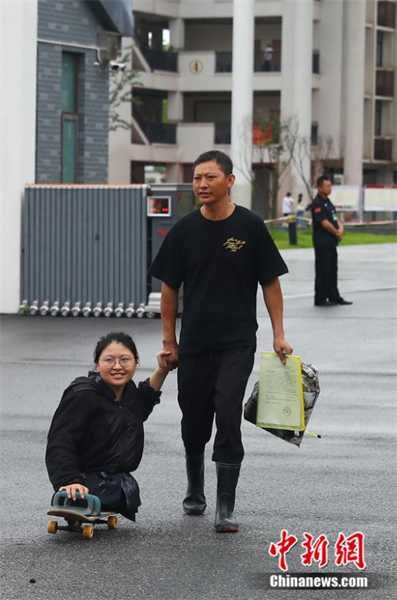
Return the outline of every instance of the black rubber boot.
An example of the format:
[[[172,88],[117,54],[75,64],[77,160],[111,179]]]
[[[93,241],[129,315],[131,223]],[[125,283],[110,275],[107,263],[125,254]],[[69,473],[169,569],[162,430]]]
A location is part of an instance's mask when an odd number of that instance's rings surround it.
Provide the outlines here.
[[[186,468],[188,483],[187,491],[185,499],[183,501],[183,508],[186,514],[191,515],[202,515],[207,507],[204,492],[204,453],[195,457],[190,457],[186,456]]]
[[[218,480],[217,487],[217,504],[215,520],[215,527],[216,531],[221,533],[238,532],[239,525],[233,513],[235,502],[235,493],[240,471],[240,464],[226,464],[217,462],[216,467]]]

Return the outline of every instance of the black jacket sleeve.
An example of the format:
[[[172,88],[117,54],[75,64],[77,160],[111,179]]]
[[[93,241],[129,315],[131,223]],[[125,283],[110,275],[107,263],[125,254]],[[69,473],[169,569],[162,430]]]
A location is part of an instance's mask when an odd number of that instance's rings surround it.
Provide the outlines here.
[[[144,381],[139,383],[138,388],[138,394],[141,410],[142,420],[146,421],[153,409],[155,405],[160,403],[161,392],[155,390],[149,385],[149,378]]]
[[[56,492],[62,486],[74,483],[85,483],[78,466],[77,455],[77,450],[79,443],[83,440],[89,419],[88,408],[90,404],[81,393],[77,394],[72,390],[68,390],[64,395],[54,415],[48,435],[46,454],[46,464],[49,478]]]

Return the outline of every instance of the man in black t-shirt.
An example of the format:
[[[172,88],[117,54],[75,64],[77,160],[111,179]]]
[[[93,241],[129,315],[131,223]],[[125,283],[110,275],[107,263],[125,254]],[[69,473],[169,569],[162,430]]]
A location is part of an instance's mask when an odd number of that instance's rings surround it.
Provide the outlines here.
[[[167,235],[149,271],[150,275],[163,281],[161,303],[164,349],[170,353],[168,360],[171,367],[178,367],[178,399],[182,412],[182,438],[185,446],[188,483],[187,494],[183,502],[185,512],[192,515],[203,514],[206,507],[204,491],[204,452],[206,443],[210,440],[214,417],[217,429],[212,458],[216,465],[218,479],[215,527],[218,532],[238,532],[238,524],[233,514],[236,488],[244,452],[241,440],[242,403],[247,382],[253,367],[257,331],[256,306],[258,283],[262,286],[264,298],[272,323],[274,338],[274,349],[285,365],[285,354],[292,354],[292,348],[284,338],[283,323],[283,301],[278,277],[288,270],[262,220],[249,210],[230,203],[230,191],[235,180],[231,159],[222,152],[211,151],[201,155],[195,162],[193,182],[195,195],[202,203],[201,208],[177,221]],[[183,283],[183,309],[179,346],[176,340],[175,328],[178,305],[178,290]]]
[[[342,223],[338,220],[335,208],[328,197],[331,193],[332,187],[330,179],[325,176],[320,176],[317,181],[318,193],[310,207],[312,215],[313,227],[313,243],[315,251],[315,306],[328,307],[339,305],[349,305],[353,303],[345,300],[339,294],[337,283],[337,248],[338,242],[342,239],[344,231]]]

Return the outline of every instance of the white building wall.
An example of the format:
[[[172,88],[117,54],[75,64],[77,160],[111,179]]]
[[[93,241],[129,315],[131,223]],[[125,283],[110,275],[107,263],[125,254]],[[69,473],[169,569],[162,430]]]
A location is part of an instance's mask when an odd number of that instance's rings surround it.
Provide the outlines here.
[[[366,6],[364,2],[357,2],[353,0],[345,0],[343,17],[344,31],[343,78],[343,116],[342,127],[344,134],[343,146],[344,150],[344,181],[346,185],[362,185],[362,164],[364,145],[364,135],[363,131],[364,121],[365,53],[365,30]]]
[[[319,134],[333,137],[336,144],[340,149],[341,127],[342,81],[343,22],[343,3],[332,0],[322,0],[322,20],[315,23],[315,30],[317,34],[316,48],[320,49],[320,68],[321,86],[315,95],[316,99],[316,109],[315,119],[319,124]]]
[[[310,136],[312,123],[317,122],[320,136],[333,138],[333,152],[329,159],[345,159],[345,171],[348,182],[361,183],[364,158],[366,168],[378,169],[380,181],[386,168],[391,172],[392,166],[372,162],[374,121],[376,29],[377,0],[254,0],[254,17],[274,17],[282,23],[256,23],[254,30],[254,42],[259,41],[263,50],[269,40],[281,39],[281,72],[253,72],[253,92],[268,92],[255,95],[255,106],[269,112],[280,108],[283,119],[295,115],[300,123],[300,135]],[[193,121],[192,105],[194,94],[204,92],[208,100],[213,93],[228,99],[232,90],[232,73],[216,73],[216,51],[231,51],[232,36],[233,0],[134,0],[134,9],[169,21],[173,46],[179,49],[179,73],[147,72],[140,76],[144,87],[169,91],[169,121]],[[168,155],[167,164],[171,165],[173,159],[189,162],[195,155],[213,145],[213,124],[180,123],[178,127],[177,146],[152,145],[148,148],[131,144],[124,133],[124,140],[130,147],[123,155],[138,161],[149,156],[156,162]],[[384,100],[383,134],[393,133],[394,160],[397,155],[397,73],[395,79],[396,92],[394,100]],[[396,69],[396,33],[390,30],[385,37],[384,64]],[[314,50],[320,50],[320,75],[312,75],[312,54]],[[285,185],[295,193],[302,191],[300,180],[295,173]],[[192,66],[193,61],[200,61],[202,70],[196,75]],[[211,23],[211,19],[223,19],[222,23]],[[168,174],[177,172],[169,165]],[[129,165],[122,177],[129,175]],[[121,157],[121,144],[117,150]],[[226,146],[227,153],[232,149]]]
[[[284,0],[283,11],[282,50],[282,59],[281,64],[282,72],[281,115],[282,121],[289,121],[300,139],[310,139],[312,118],[312,88],[313,84],[312,67],[313,37],[313,0],[295,3],[290,0]],[[305,193],[305,185],[297,170],[292,166],[290,180],[284,183],[295,197],[299,193]],[[307,155],[304,159],[304,176],[307,181],[310,177],[310,159]],[[280,189],[280,197],[286,190]]]
[[[232,24],[199,24],[189,23],[186,27],[186,38],[185,51],[192,51],[199,50],[203,51],[207,50],[212,51],[231,51],[232,45],[232,32],[233,28]]]
[[[3,85],[1,100],[1,124],[2,134],[0,179],[1,183],[1,264],[0,313],[17,313],[20,300],[21,244],[21,210],[24,186],[27,183],[33,183],[35,176],[36,85],[37,12],[37,0],[27,2],[1,2],[1,73]]]
[[[234,0],[233,38],[233,60],[232,93],[231,144],[231,158],[235,166],[236,179],[232,193],[232,199],[239,205],[251,208],[251,195],[252,191],[251,176],[252,152],[252,126],[253,104],[253,70],[254,48],[254,0]]]

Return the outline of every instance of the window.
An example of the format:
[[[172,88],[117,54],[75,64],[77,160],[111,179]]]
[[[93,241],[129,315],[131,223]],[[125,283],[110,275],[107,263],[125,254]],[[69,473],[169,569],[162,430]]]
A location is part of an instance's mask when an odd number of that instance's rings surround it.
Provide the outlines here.
[[[75,183],[77,179],[77,145],[78,123],[77,105],[78,59],[78,55],[70,53],[62,53],[62,105],[61,134],[62,143],[61,160],[61,177],[63,183]]]
[[[318,143],[318,123],[313,122],[311,125],[311,145],[316,146]]]
[[[374,135],[377,136],[381,136],[382,134],[382,101],[378,100],[376,100],[375,105],[375,120]]]
[[[382,26],[393,28],[395,28],[396,16],[396,6],[395,2],[391,1],[384,1],[382,0],[378,2],[377,11],[377,25]]]
[[[377,34],[376,58],[376,66],[378,67],[382,67],[383,65],[383,48],[384,36],[382,31],[378,31]]]
[[[320,74],[320,51],[318,50],[314,50],[312,56],[312,73],[315,74]]]
[[[62,183],[75,183],[76,181],[77,139],[77,118],[67,116],[63,116],[62,123]]]

